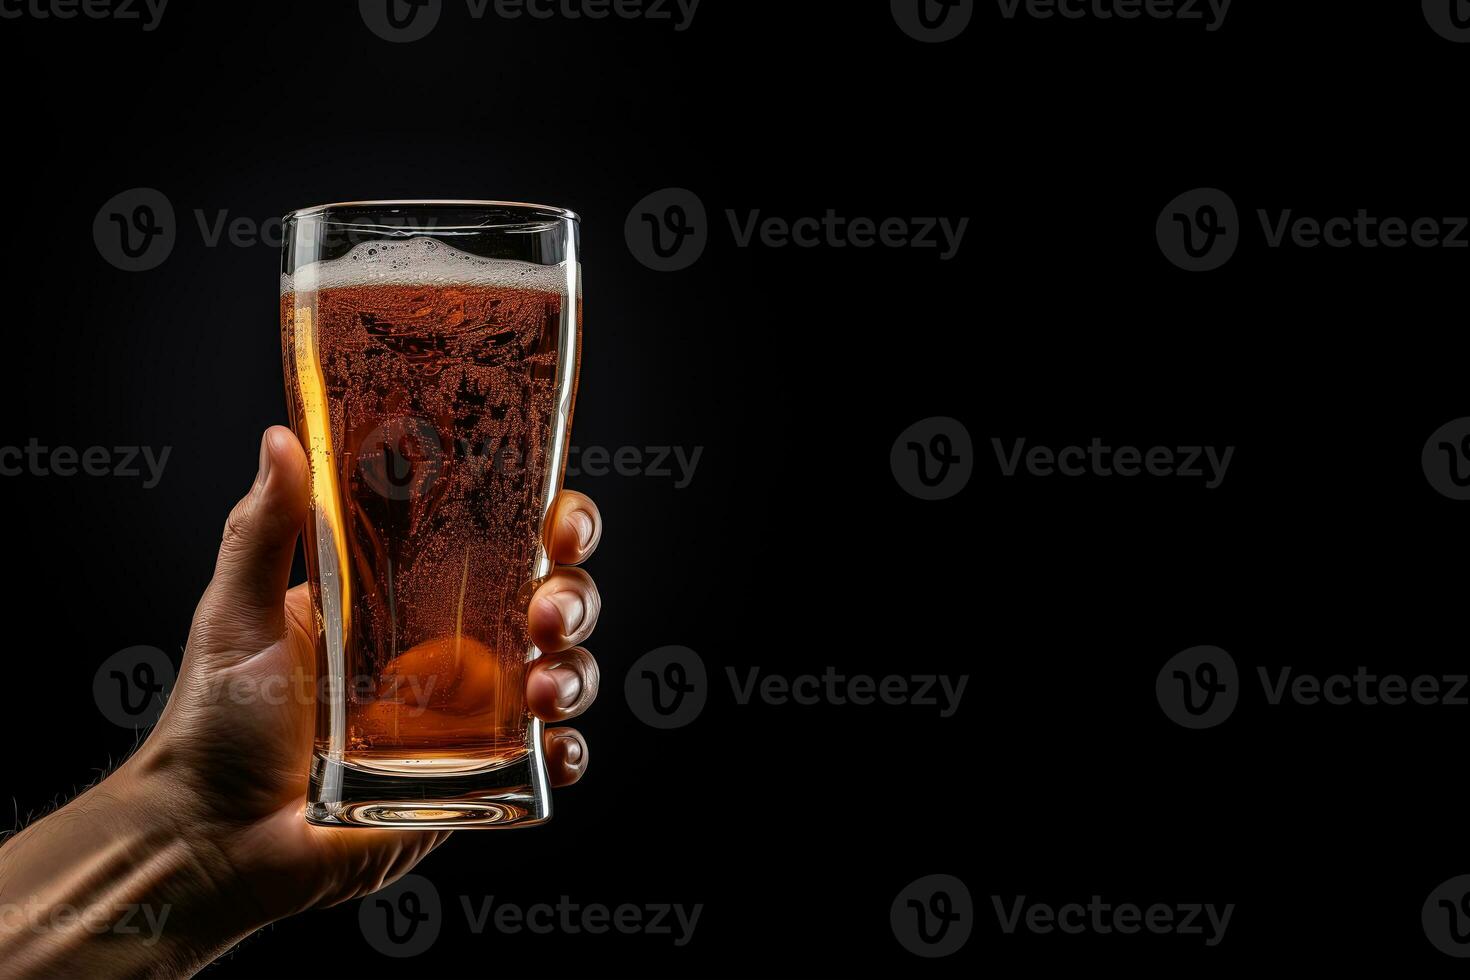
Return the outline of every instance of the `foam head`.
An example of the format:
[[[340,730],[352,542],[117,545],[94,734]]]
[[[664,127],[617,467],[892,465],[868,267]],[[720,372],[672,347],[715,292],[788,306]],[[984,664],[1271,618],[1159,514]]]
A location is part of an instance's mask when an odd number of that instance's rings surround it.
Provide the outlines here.
[[[548,292],[564,292],[568,283],[564,264],[544,265],[513,260],[484,258],[455,248],[437,239],[420,237],[399,241],[373,241],[361,243],[339,258],[310,263],[297,269],[294,275],[281,275],[281,293],[308,292],[334,288],[379,285],[422,285],[477,286],[524,289]]]

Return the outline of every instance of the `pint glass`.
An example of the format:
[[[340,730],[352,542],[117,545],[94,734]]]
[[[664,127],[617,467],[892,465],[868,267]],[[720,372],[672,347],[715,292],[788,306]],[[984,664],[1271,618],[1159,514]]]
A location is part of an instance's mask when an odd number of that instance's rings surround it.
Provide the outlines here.
[[[396,201],[327,205],[287,215],[280,300],[284,371],[292,424],[310,459],[311,508],[304,537],[316,648],[316,726],[306,818],[319,824],[414,828],[519,826],[543,822],[551,815],[540,722],[529,713],[524,693],[527,669],[539,653],[528,638],[527,613],[532,593],[550,571],[545,522],[563,479],[578,371],[581,316],[578,217],[558,208],[502,202]]]

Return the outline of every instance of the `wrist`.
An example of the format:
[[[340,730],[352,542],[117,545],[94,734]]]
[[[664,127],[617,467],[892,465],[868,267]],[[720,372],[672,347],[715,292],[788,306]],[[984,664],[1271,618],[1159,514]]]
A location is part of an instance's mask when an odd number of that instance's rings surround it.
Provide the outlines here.
[[[58,812],[28,828],[0,849],[0,933],[7,959],[38,975],[139,976],[188,976],[262,924],[239,895],[239,880],[209,836],[189,820],[190,808],[171,787],[171,781],[139,755]]]
[[[143,848],[167,855],[154,884],[177,898],[182,906],[174,910],[182,933],[191,938],[223,949],[271,921],[251,895],[239,864],[231,858],[228,839],[239,830],[222,824],[214,807],[191,794],[182,770],[188,767],[172,757],[165,740],[157,732],[111,777],[120,779],[115,794],[118,811],[125,816],[134,838]]]

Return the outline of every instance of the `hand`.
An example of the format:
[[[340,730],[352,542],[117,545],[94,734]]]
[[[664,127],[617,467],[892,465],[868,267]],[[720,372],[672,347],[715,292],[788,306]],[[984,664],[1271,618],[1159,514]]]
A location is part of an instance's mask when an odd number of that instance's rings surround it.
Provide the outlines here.
[[[264,434],[256,483],[229,516],[214,575],[196,611],[180,675],[157,726],[136,753],[102,784],[0,848],[0,899],[25,900],[25,886],[64,875],[66,863],[86,863],[76,841],[111,825],[131,848],[179,842],[165,889],[187,949],[170,954],[191,971],[245,934],[279,917],[364,896],[399,878],[448,837],[450,832],[324,827],[306,823],[304,809],[313,738],[315,655],[307,587],[287,588],[292,558],[308,506],[308,463],[291,430],[275,426]],[[528,671],[526,698],[531,711],[549,724],[579,715],[596,697],[599,680],[596,662],[579,644],[594,628],[601,602],[589,575],[574,567],[558,567],[532,598],[528,614],[532,639],[546,655]],[[561,493],[550,516],[549,553],[558,566],[575,566],[591,554],[601,534],[600,515],[588,497],[569,491]],[[571,785],[585,772],[590,754],[581,736],[572,728],[547,727],[544,746],[552,785]]]

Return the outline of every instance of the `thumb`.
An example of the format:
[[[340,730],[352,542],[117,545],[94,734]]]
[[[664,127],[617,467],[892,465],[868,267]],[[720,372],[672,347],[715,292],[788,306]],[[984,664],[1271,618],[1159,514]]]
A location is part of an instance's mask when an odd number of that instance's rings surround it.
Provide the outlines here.
[[[299,442],[290,429],[273,425],[262,436],[257,477],[248,494],[238,502],[227,519],[213,577],[196,612],[189,645],[198,644],[215,653],[231,650],[253,653],[275,642],[285,633],[284,606],[296,541],[306,516],[309,496],[307,459]]]

